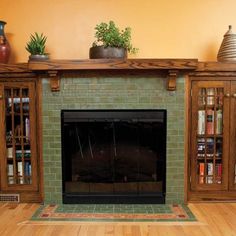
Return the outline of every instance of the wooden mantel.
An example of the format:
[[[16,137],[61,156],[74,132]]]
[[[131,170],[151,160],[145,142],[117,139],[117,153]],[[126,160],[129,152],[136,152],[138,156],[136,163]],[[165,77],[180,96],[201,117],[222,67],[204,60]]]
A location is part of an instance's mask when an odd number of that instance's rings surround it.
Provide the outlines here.
[[[196,69],[198,65],[198,59],[129,59],[125,60],[121,59],[91,59],[87,60],[56,60],[34,61],[28,61],[28,69],[34,72],[41,73],[46,71],[51,79],[51,91],[60,91],[60,72],[67,71],[90,70],[153,70],[166,71],[168,76],[167,77],[167,89],[172,91],[176,89],[176,79],[179,72],[184,71],[192,71]]]

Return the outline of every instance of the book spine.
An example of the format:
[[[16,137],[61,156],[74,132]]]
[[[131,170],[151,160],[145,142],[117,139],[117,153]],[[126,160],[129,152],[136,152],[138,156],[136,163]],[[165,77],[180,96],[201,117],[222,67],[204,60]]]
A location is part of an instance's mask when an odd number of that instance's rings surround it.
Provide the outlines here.
[[[207,176],[208,174],[207,178],[207,182],[208,184],[212,184],[213,182],[213,163],[207,163]]]
[[[22,162],[20,161],[18,162],[17,163],[17,168],[19,177],[20,176],[24,175],[23,174]]]
[[[216,134],[222,134],[223,128],[223,119],[222,110],[217,110],[216,115]]]
[[[222,164],[220,163],[221,164],[216,164],[216,183],[221,184],[222,174]]]
[[[25,169],[25,176],[28,176],[29,174],[29,162],[25,162],[25,167],[24,165]]]
[[[205,164],[203,163],[199,163],[199,184],[204,184],[204,174]]]
[[[198,134],[201,135],[205,134],[205,110],[199,110],[198,113]]]
[[[7,158],[13,158],[13,147],[9,147],[8,149],[7,147]]]
[[[207,91],[207,104],[210,105],[214,105],[214,88],[208,88]]]
[[[30,137],[30,125],[29,120],[27,117],[25,120],[25,131],[26,141],[29,141]]]
[[[13,176],[14,174],[14,172],[13,169],[14,171],[13,167],[14,169],[13,164],[9,164],[7,165],[8,167],[8,176]]]
[[[204,158],[205,154],[205,139],[204,138],[200,138],[199,140],[198,138],[198,143],[197,144],[198,148],[197,157],[200,158]]]
[[[207,157],[209,158],[213,158],[214,154],[214,139],[212,138],[207,138],[206,143],[207,147],[206,152]]]
[[[207,134],[214,134],[214,111],[212,110],[207,110]]]

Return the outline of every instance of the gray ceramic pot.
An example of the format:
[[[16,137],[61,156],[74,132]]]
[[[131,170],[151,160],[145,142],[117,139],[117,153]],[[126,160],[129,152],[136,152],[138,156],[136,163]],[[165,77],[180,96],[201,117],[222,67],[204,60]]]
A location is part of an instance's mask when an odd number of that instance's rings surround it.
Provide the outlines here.
[[[42,55],[36,54],[38,55],[31,55],[29,56],[29,60],[48,60],[49,58],[50,57],[46,54],[47,55]]]
[[[94,46],[96,47],[91,47],[89,51],[89,58],[92,59],[98,59],[107,58],[107,59],[111,58],[126,59],[127,57],[127,50],[123,48],[110,47],[98,46]]]

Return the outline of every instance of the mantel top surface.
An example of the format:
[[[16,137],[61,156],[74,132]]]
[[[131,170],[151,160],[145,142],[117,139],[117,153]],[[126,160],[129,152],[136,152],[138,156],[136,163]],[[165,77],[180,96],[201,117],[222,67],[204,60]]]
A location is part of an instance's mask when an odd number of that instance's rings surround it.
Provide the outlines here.
[[[90,59],[86,60],[56,60],[34,61],[28,61],[28,68],[34,71],[55,70],[59,71],[60,70],[124,70],[128,69],[135,70],[146,70],[150,69],[165,70],[193,70],[197,68],[198,60],[196,59],[129,59],[125,60],[121,59]]]

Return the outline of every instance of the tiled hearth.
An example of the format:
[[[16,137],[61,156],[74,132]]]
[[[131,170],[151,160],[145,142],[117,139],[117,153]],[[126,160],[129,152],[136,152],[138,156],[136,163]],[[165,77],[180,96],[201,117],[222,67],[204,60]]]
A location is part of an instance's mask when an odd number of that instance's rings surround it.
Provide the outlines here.
[[[181,77],[177,79],[177,90],[172,92],[165,89],[166,85],[166,78],[159,78],[154,74],[146,72],[139,75],[135,74],[127,73],[117,75],[114,73],[97,73],[83,72],[83,73],[63,75],[61,79],[61,87],[59,92],[52,92],[49,83],[49,79],[43,79],[43,102],[42,106],[43,116],[43,151],[44,173],[44,181],[45,203],[62,203],[62,184],[61,161],[61,124],[60,115],[62,109],[167,109],[167,154],[166,203],[182,203],[184,200],[184,131],[185,127],[184,104],[184,78]]]

